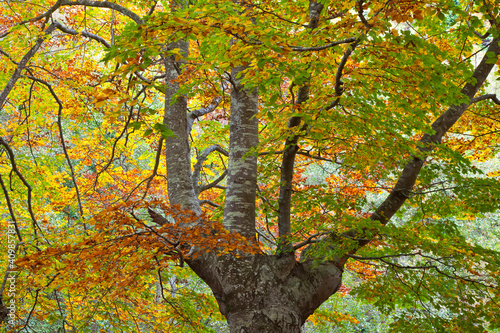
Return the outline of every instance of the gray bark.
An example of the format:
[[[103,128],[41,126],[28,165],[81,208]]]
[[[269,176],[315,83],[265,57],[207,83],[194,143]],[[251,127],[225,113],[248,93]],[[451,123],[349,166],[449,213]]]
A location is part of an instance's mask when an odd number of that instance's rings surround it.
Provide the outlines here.
[[[144,22],[139,15],[128,9],[115,3],[106,1],[79,0],[73,1],[63,0],[59,2],[61,6],[83,6],[103,8],[107,8],[112,9],[130,18],[138,24],[142,24]]]
[[[180,73],[180,69],[179,64],[175,62],[173,57],[164,59],[166,79],[164,117],[163,121],[167,128],[173,130],[174,136],[165,140],[166,157],[167,165],[168,193],[170,204],[175,205],[180,205],[182,209],[191,210],[200,216],[201,210],[193,185],[191,171],[191,166],[190,151],[188,139],[187,108],[187,102],[185,96],[176,96],[180,85],[174,81]],[[188,46],[186,41],[178,41],[174,48],[179,48],[186,53],[188,52]]]
[[[191,266],[199,276],[203,278],[211,288],[218,303],[221,313],[226,317],[231,333],[255,333],[259,332],[274,333],[287,333],[300,332],[302,326],[306,320],[326,299],[337,291],[341,284],[342,270],[332,263],[314,264],[310,261],[300,263],[290,256],[255,255],[237,258],[229,255],[218,257],[214,256]]]
[[[231,73],[234,84],[231,94],[230,139],[227,184],[228,188],[226,193],[223,223],[228,230],[239,233],[248,239],[255,239],[255,204],[257,173],[257,155],[250,150],[258,145],[258,121],[256,116],[258,112],[258,96],[257,89],[247,90],[241,83],[241,78],[235,77],[246,68],[237,66]]]
[[[279,251],[286,252],[292,250],[291,242],[285,238],[291,231],[291,201],[295,160],[299,147],[298,142],[301,135],[296,133],[287,138],[285,142],[285,146],[283,154],[281,167],[280,186],[278,205],[278,223],[280,242],[279,247]],[[309,28],[311,32],[318,27],[320,15],[325,5],[320,4],[315,1],[310,1],[309,8]],[[310,79],[299,88],[296,104],[300,105],[308,100],[310,89]],[[302,121],[302,117],[291,117],[288,124],[288,128],[294,131],[298,129]],[[305,124],[302,129],[306,128]]]

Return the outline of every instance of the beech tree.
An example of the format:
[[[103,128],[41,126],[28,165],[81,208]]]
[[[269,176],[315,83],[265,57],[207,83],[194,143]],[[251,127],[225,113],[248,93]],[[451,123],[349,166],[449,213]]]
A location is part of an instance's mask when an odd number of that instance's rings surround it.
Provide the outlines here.
[[[484,214],[497,211],[500,192],[498,168],[485,172],[482,166],[498,154],[499,101],[493,84],[500,47],[498,2],[437,0],[341,1],[204,1],[145,1],[38,0],[1,3],[0,53],[2,57],[0,105],[2,109],[0,183],[3,189],[2,220],[5,240],[16,239],[1,246],[18,261],[2,257],[3,265],[16,273],[17,292],[9,294],[9,282],[1,287],[4,324],[13,331],[34,331],[33,320],[59,323],[64,331],[83,332],[101,328],[125,331],[181,331],[181,321],[196,331],[207,329],[200,320],[160,308],[175,296],[165,296],[163,274],[175,264],[189,266],[210,288],[231,332],[298,332],[315,310],[341,287],[344,269],[353,269],[367,276],[357,295],[375,303],[383,311],[401,310],[392,328],[396,331],[457,331],[478,332],[499,327],[499,251],[466,237],[457,222],[472,223]],[[317,182],[310,181],[312,169],[322,170]],[[199,302],[211,303],[208,296],[200,296]],[[14,298],[15,311],[8,308]]]

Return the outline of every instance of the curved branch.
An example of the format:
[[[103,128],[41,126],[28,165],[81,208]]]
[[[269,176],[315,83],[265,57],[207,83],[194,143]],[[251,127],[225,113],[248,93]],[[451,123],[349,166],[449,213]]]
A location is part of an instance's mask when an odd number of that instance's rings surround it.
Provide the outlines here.
[[[344,91],[342,87],[343,83],[342,80],[343,70],[345,67],[350,56],[354,50],[361,42],[359,37],[355,42],[351,44],[345,52],[337,69],[335,80],[335,84],[334,88],[337,98],[328,105],[324,110],[329,110],[335,107],[339,104],[340,100],[340,96],[342,95]]]
[[[351,55],[354,50],[359,44],[361,40],[358,38],[355,42],[351,44],[345,52],[337,69],[336,75],[335,78],[335,87],[334,87],[336,95],[338,96],[342,95],[343,91],[342,85],[343,85],[342,79],[343,71]]]
[[[36,17],[29,20],[25,20],[15,25],[23,25],[29,22],[34,22],[45,18],[46,22],[50,16],[60,7],[62,2],[61,0],[57,0],[55,4],[44,13],[37,16]],[[10,31],[0,36],[1,39],[10,33]]]
[[[115,140],[112,147],[111,156],[105,166],[99,171],[98,172],[96,167],[96,177],[94,183],[94,189],[97,185],[98,181],[100,175],[108,169],[115,159],[114,157],[116,152],[116,148],[118,143],[126,132],[131,121],[133,116],[133,111],[134,107],[132,105],[130,108],[128,117],[123,128],[123,129],[119,135]]]
[[[364,0],[359,0],[357,3],[358,7],[357,10],[358,16],[367,29],[369,29],[373,26],[370,24],[369,24],[365,17],[363,13],[363,6]]]
[[[200,193],[211,188],[217,187],[218,183],[219,183],[225,178],[227,174],[227,170],[224,170],[224,171],[217,179],[210,183],[199,188]]]
[[[200,206],[205,205],[203,204],[207,204],[216,208],[218,208],[221,206],[209,200],[200,200]]]
[[[77,35],[81,34],[81,35],[94,40],[100,43],[106,47],[106,48],[110,48],[110,44],[101,37],[97,35],[91,33],[84,30],[80,32],[77,31],[66,27],[59,22],[60,21],[55,21],[54,23],[56,27],[56,28],[65,33],[67,33],[73,35]]]
[[[204,150],[194,167],[194,170],[192,175],[193,183],[196,192],[198,195],[201,191],[199,186],[198,185],[199,179],[199,175],[203,166],[204,161],[205,161],[212,152],[217,151],[226,156],[230,155],[227,151],[218,145],[212,145],[212,146]],[[218,182],[211,186],[211,187],[215,186]]]
[[[158,175],[158,170],[161,156],[162,152],[163,137],[162,136],[159,140],[157,153],[155,158],[155,162],[152,174],[149,178],[147,183],[146,185],[146,189],[143,195],[142,199],[144,200],[144,199],[147,194],[151,182],[154,178],[154,177]]]
[[[43,232],[36,219],[32,207],[32,187],[27,181],[19,170],[16,163],[14,154],[11,148],[7,142],[0,136],[0,145],[4,146],[4,147],[8,153],[11,166],[12,170],[18,177],[22,182],[28,191],[27,195],[27,199],[28,211],[32,220],[33,225],[36,236],[36,229],[40,230],[42,235],[49,245],[50,244],[43,234]]]
[[[115,3],[104,1],[80,0],[71,1],[66,0],[60,0],[60,6],[73,6],[78,5],[92,7],[105,8],[112,9],[130,18],[139,25],[143,24],[144,22],[139,16],[130,10],[126,8]]]
[[[156,0],[155,0],[153,4],[153,6],[152,4],[147,14],[147,16],[149,16],[153,14],[155,9],[156,9],[156,6],[158,1]]]
[[[307,151],[302,151],[300,150],[296,152],[297,155],[301,155],[309,158],[321,161],[323,161],[337,164],[342,165],[342,161],[336,158],[335,160],[324,157],[317,155],[312,155]],[[273,151],[261,152],[260,151],[259,156],[263,156],[273,154],[283,154],[285,150],[281,150],[279,151]]]
[[[484,94],[486,95],[479,96],[472,99],[471,100],[471,104],[481,101],[489,99],[491,99],[495,104],[500,105],[500,99],[495,95],[497,94]]]
[[[188,134],[190,133],[194,122],[196,119],[206,114],[213,112],[217,107],[221,101],[222,100],[221,96],[213,99],[211,104],[208,106],[204,108],[198,109],[192,111],[187,114],[187,124]]]
[[[58,124],[59,133],[61,141],[62,148],[67,162],[70,169],[70,174],[74,185],[77,198],[78,206],[81,218],[83,218],[83,208],[79,188],[77,183],[73,165],[69,156],[65,142],[63,133],[62,122],[62,113],[63,105],[50,84],[45,81],[32,76],[24,76],[47,87],[49,91],[57,103],[58,105],[57,126]]]
[[[317,238],[323,236],[330,234],[332,233],[330,232],[323,232],[319,233],[312,235],[305,240],[301,242],[294,245],[292,249],[297,250],[307,245],[314,243],[318,241]]]
[[[158,176],[158,170],[162,151],[163,137],[161,137],[158,144],[158,148],[155,159],[155,164],[153,168],[153,171],[151,175],[144,179],[138,184],[132,190],[124,199],[125,203],[133,194],[143,183],[147,181],[146,189],[142,197],[143,201],[147,194],[151,181],[155,178],[153,177]]]

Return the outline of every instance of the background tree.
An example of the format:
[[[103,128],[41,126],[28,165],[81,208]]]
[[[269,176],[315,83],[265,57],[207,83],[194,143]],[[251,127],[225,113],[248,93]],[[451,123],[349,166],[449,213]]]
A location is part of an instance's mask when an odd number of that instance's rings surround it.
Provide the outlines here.
[[[17,265],[26,271],[18,279],[18,310],[14,330],[34,331],[34,320],[56,322],[65,330],[79,331],[113,327],[137,331],[205,329],[211,298],[201,296],[194,307],[180,306],[191,299],[176,299],[177,279],[170,275],[171,263],[186,264],[209,286],[232,332],[299,332],[306,319],[340,287],[346,267],[369,276],[356,295],[373,301],[383,312],[398,310],[392,329],[417,331],[452,330],[480,331],[498,326],[498,251],[466,238],[457,221],[468,221],[496,211],[499,194],[498,168],[486,174],[478,162],[494,159],[498,149],[498,97],[486,88],[500,53],[499,6],[489,1],[462,3],[450,0],[400,1],[208,1],[120,2],[59,0],[55,2],[2,3],[2,75],[1,183],[5,201],[2,212],[8,240],[17,237]],[[324,176],[314,183],[309,175],[314,168],[322,168]],[[170,303],[169,311],[162,311],[161,302]],[[3,285],[4,308],[9,294]],[[477,54],[484,54],[477,63],[470,60]]]

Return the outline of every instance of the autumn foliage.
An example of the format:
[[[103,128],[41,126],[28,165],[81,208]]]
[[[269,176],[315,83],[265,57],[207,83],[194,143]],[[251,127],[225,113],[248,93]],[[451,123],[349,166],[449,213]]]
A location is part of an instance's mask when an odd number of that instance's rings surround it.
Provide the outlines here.
[[[498,64],[500,7],[495,1],[407,0],[373,1],[194,1],[93,1],[0,2],[0,121],[1,251],[8,254],[8,237],[16,239],[17,277],[15,324],[5,329],[37,333],[45,323],[77,333],[110,328],[122,332],[162,332],[215,331],[222,318],[208,287],[198,287],[199,279],[182,267],[208,253],[220,256],[277,256],[292,252],[296,262],[332,263],[357,276],[357,286],[343,286],[336,294],[354,295],[376,305],[382,313],[398,313],[392,328],[396,331],[466,330],[476,332],[500,327],[499,306],[499,247],[482,244],[464,231],[468,226],[497,212],[500,193],[498,158],[500,121],[497,66],[470,98],[464,88],[477,85],[476,69],[480,63]],[[226,226],[224,219],[230,149],[231,117],[238,85],[258,94],[258,143],[241,158],[256,157],[255,235],[244,236]],[[189,149],[191,183],[199,212],[183,203],[169,202],[176,175],[168,174],[165,153],[177,135],[167,125],[164,110],[185,99]],[[315,324],[361,322],[346,312],[318,310],[310,319]],[[467,110],[436,140],[442,114],[465,105]],[[423,163],[409,189],[396,189],[408,165],[416,161]],[[405,196],[395,212],[380,209],[390,194]],[[283,233],[282,215],[288,191],[290,230]],[[289,151],[293,151],[290,177],[283,176]],[[171,86],[177,89],[169,106],[164,100]],[[2,310],[11,298],[3,286]],[[168,79],[167,65],[174,67],[175,77]],[[316,22],[312,11],[319,3],[321,8]],[[7,255],[0,258],[2,268],[10,264]]]

